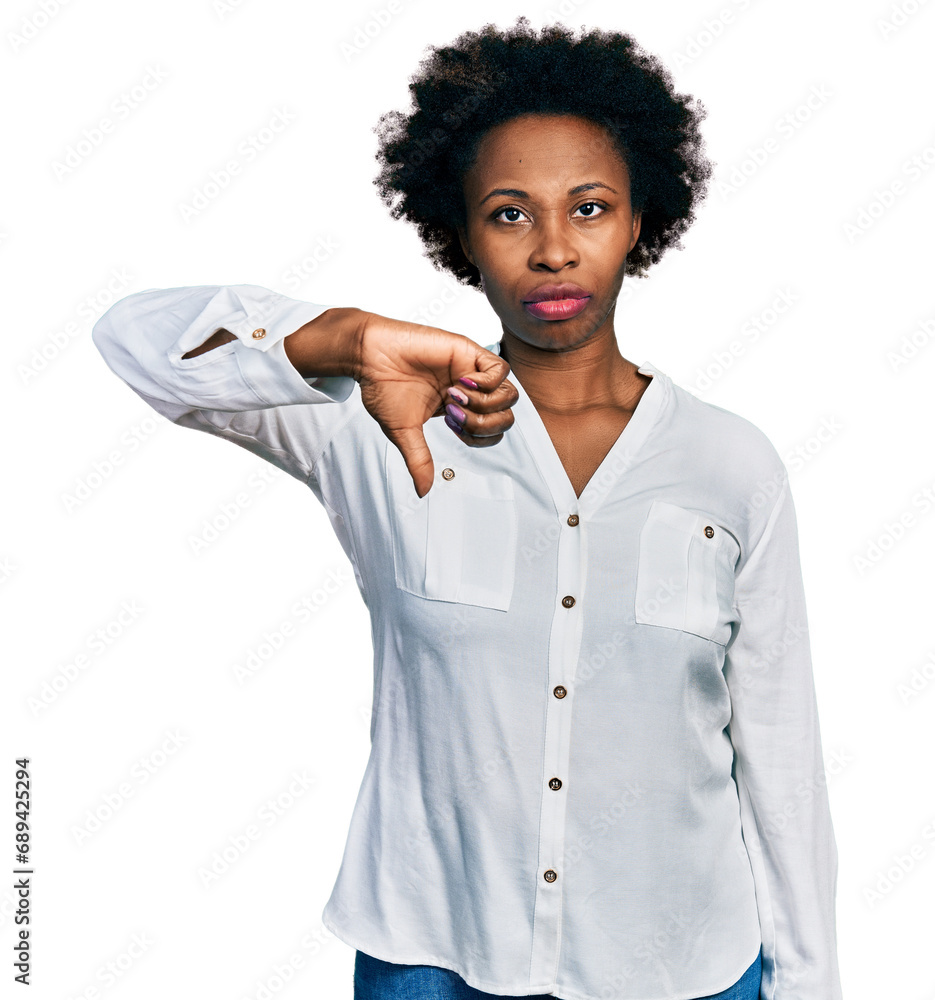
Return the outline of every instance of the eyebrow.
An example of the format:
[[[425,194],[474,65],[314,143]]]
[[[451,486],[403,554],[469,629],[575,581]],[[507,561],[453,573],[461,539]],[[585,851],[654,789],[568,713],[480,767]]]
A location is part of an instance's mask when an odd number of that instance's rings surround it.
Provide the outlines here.
[[[497,188],[488,193],[477,205],[481,205],[490,198],[499,195],[518,198],[529,198],[528,193],[519,189]],[[567,193],[571,196],[586,192],[586,191],[601,188],[606,189],[617,195],[617,191],[608,185],[601,182],[589,182],[569,189]]]

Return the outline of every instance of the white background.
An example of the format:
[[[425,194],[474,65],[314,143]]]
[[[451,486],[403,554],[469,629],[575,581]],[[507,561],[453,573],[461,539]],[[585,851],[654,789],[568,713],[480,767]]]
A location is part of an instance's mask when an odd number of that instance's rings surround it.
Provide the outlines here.
[[[845,997],[935,997],[930,955],[935,867],[933,761],[935,718],[932,552],[935,523],[932,411],[935,323],[931,252],[935,158],[932,60],[935,12],[915,0],[817,4],[803,0],[546,4],[477,0],[468,6],[401,0],[382,26],[371,18],[385,0],[327,5],[166,0],[158,3],[7,3],[3,15],[3,199],[0,222],[6,362],[0,370],[5,450],[0,585],[4,640],[0,868],[12,872],[14,755],[32,757],[34,993],[38,997],[352,997],[353,950],[321,927],[320,914],[335,879],[368,750],[372,655],[368,615],[323,509],[303,486],[245,451],[163,421],[109,371],[90,340],[91,325],[115,298],[146,288],[250,282],[318,303],[353,305],[399,318],[434,309],[435,323],[489,345],[501,332],[485,298],[431,268],[411,228],[392,219],[376,195],[373,126],[384,111],[408,106],[407,80],[427,48],[490,21],[506,27],[522,12],[538,27],[567,10],[566,24],[627,30],[672,68],[678,89],[698,96],[709,112],[703,128],[717,173],[694,226],[644,281],[627,279],[616,315],[621,353],[761,426],[787,461],[796,502],[829,789],[839,851],[838,930]],[[1,977],[12,982],[13,875],[0,877]],[[229,185],[187,222],[180,211],[232,157],[242,166]],[[287,621],[295,632],[242,684],[233,670]],[[294,120],[250,162],[236,150],[282,109]],[[191,542],[233,505],[240,513],[197,554]],[[286,273],[329,243],[325,260],[291,283]],[[225,851],[234,861],[208,885],[199,872]],[[105,117],[115,124],[97,145],[80,143]],[[262,835],[242,853],[232,846],[253,823]],[[795,302],[779,317],[767,311],[782,291]],[[317,611],[300,622],[293,606],[307,596]],[[743,331],[759,316],[765,331],[755,340]],[[137,86],[129,114],[113,110]]]

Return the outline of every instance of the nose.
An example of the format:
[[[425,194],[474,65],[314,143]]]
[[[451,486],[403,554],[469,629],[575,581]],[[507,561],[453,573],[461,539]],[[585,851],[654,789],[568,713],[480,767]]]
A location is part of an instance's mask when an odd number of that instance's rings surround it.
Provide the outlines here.
[[[567,266],[576,266],[579,260],[574,228],[564,219],[561,212],[544,213],[536,228],[536,239],[529,260],[529,266],[536,270],[559,271]]]

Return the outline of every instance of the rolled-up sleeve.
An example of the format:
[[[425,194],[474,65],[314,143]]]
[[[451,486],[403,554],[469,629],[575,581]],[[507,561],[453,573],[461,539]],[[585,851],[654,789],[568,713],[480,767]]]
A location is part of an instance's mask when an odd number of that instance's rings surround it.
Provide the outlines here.
[[[357,384],[350,376],[302,377],[285,353],[284,338],[331,307],[297,300],[254,284],[200,286],[146,290],[124,297],[103,314],[92,329],[92,340],[111,370],[155,410],[173,422],[229,439],[305,481],[345,408],[334,406],[348,400]],[[222,328],[232,333],[236,339],[191,358],[182,357]]]
[[[724,669],[733,708],[728,730],[734,750],[734,773],[739,795],[743,837],[753,871],[763,943],[762,1000],[840,1000],[841,988],[837,956],[835,901],[837,881],[837,854],[826,784],[794,506],[787,475],[783,474],[777,498],[735,581],[735,610],[738,626],[727,650]]]

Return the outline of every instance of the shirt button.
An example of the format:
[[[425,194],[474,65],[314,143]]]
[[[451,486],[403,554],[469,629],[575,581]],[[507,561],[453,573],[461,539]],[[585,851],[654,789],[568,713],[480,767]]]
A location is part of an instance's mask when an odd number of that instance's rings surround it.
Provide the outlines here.
[[[557,873],[553,870],[550,869],[545,871],[543,877],[548,882],[554,882],[557,878]]]
[[[253,331],[252,334],[253,339],[263,339],[266,335],[266,330],[263,328],[258,328]]]
[[[562,787],[562,783],[560,779],[556,777],[550,779],[549,784],[550,789],[554,790],[558,790]]]
[[[579,516],[576,514],[572,514],[568,516],[567,521],[568,525],[573,526],[577,526],[579,522]]]
[[[553,693],[555,697],[561,699],[565,697],[567,693],[566,687],[559,685],[553,689]]]
[[[562,603],[565,608],[570,608],[574,606],[576,602],[574,597],[569,595],[562,599]]]
[[[455,475],[454,469],[449,468],[445,468],[442,472],[442,477],[447,480],[451,480]]]
[[[714,529],[710,526],[706,526],[704,529],[705,536],[709,538],[713,537],[714,533]]]

